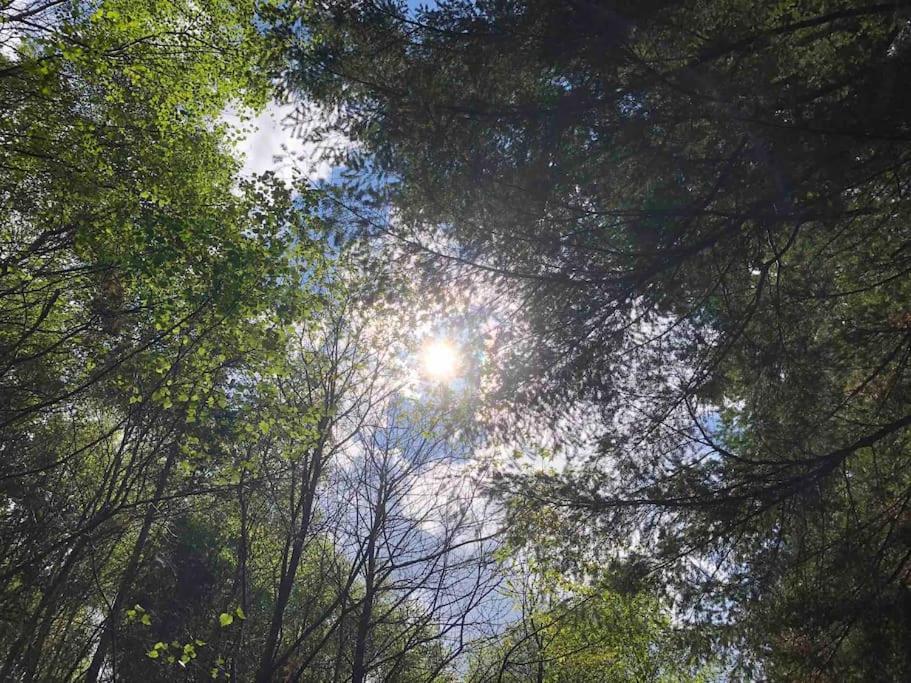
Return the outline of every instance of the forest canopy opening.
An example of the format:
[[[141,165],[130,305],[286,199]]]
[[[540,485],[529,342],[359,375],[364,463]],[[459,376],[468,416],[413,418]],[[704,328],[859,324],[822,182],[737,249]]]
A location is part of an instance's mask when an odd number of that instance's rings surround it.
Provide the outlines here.
[[[835,0],[443,0],[425,5],[395,0],[97,0],[13,0],[0,8],[0,681],[188,681],[192,680],[427,683],[911,680],[911,165],[911,13],[907,4]]]

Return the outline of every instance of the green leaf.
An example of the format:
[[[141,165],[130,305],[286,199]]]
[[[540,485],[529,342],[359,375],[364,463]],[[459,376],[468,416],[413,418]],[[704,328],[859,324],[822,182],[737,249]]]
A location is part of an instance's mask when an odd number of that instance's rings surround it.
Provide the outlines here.
[[[221,613],[219,617],[219,622],[222,628],[230,626],[234,622],[234,617],[229,613]]]

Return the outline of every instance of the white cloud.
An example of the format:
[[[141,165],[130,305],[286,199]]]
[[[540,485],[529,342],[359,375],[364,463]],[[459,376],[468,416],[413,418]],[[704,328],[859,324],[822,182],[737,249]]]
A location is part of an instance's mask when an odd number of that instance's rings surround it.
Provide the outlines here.
[[[327,122],[329,118],[325,111],[313,104],[282,104],[271,101],[265,109],[251,120],[244,121],[236,110],[228,109],[222,117],[224,121],[239,131],[239,139],[235,146],[237,153],[245,159],[240,175],[249,176],[271,170],[286,183],[298,177],[315,181],[328,179],[334,169],[332,163],[324,158],[322,152],[329,145],[333,147],[348,144],[344,138],[337,135],[322,143],[313,142],[308,133]]]

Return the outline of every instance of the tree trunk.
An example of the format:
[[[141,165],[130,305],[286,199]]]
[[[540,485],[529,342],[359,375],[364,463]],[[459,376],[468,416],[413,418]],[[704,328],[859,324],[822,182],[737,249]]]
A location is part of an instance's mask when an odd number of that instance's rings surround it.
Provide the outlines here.
[[[148,505],[139,535],[132,550],[109,613],[104,623],[98,644],[85,677],[85,683],[96,683],[102,667],[115,636],[119,616],[124,606],[129,590],[133,583],[153,524],[158,513],[160,501],[165,489],[176,455],[176,448],[171,448],[163,468],[158,477],[152,502]]]
[[[263,648],[255,679],[257,683],[268,683],[272,680],[275,656],[277,652],[283,621],[283,616],[290,598],[311,521],[315,496],[322,465],[322,445],[320,445],[314,454],[305,490],[301,494],[305,496],[303,503],[300,524],[292,544],[291,554],[286,568],[280,580],[268,636]]]

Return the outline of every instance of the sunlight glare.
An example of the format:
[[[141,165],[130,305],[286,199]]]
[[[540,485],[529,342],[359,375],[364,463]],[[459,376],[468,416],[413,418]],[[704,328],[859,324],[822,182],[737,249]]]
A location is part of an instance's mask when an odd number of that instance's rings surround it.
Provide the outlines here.
[[[443,381],[452,379],[455,375],[458,368],[458,352],[452,343],[444,339],[438,339],[430,342],[424,347],[421,357],[424,373],[431,378]]]

